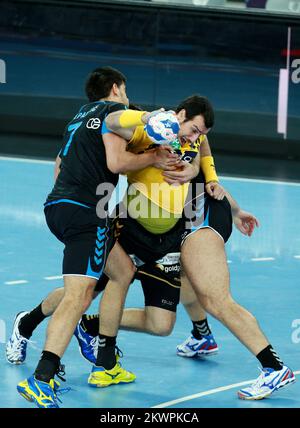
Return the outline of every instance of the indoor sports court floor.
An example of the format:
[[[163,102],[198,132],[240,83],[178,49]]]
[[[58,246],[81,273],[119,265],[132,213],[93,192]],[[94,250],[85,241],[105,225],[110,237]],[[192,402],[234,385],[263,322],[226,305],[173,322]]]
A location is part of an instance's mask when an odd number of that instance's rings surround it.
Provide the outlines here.
[[[300,209],[300,183],[288,183],[223,177],[222,182],[244,209],[252,211],[261,222],[261,226],[251,238],[245,237],[235,230],[227,248],[228,260],[231,274],[232,292],[235,298],[255,315],[275,348],[284,360],[297,374],[298,382],[273,394],[269,399],[253,402],[247,402],[237,399],[236,392],[240,385],[248,383],[259,375],[257,361],[220,323],[212,319],[211,325],[220,349],[218,355],[196,360],[180,358],[175,353],[176,345],[185,339],[190,331],[191,325],[181,306],[178,312],[178,318],[173,334],[169,337],[161,338],[120,331],[119,344],[124,354],[123,363],[126,368],[135,372],[137,379],[134,384],[113,386],[106,389],[92,389],[86,384],[90,366],[79,354],[76,340],[73,339],[63,359],[66,366],[67,385],[73,389],[63,397],[63,407],[99,408],[148,407],[188,408],[215,407],[291,407],[300,407],[300,289],[299,285],[300,253],[299,213]],[[43,202],[52,185],[53,163],[18,159],[0,158],[0,178],[1,186],[0,209],[0,237],[1,253],[0,276],[1,297],[0,308],[0,376],[1,380],[0,397],[0,407],[31,407],[28,403],[17,394],[16,384],[33,372],[43,346],[46,321],[34,333],[35,348],[29,347],[26,364],[19,366],[8,365],[5,358],[5,342],[10,334],[15,313],[33,308],[55,287],[61,286],[60,268],[62,247],[49,232],[44,221]],[[133,283],[125,306],[143,306],[143,301],[139,283]],[[98,310],[95,302],[89,312]]]

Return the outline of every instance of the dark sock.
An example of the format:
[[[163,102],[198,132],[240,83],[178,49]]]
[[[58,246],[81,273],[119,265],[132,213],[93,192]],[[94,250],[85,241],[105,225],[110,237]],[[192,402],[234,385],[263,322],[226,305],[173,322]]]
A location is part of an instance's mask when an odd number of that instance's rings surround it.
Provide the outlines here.
[[[257,358],[260,362],[263,368],[271,368],[275,370],[281,370],[283,366],[283,363],[279,357],[276,352],[272,347],[273,346],[269,345],[264,349],[256,356]]]
[[[211,334],[211,331],[208,324],[207,318],[203,319],[205,320],[196,321],[192,321],[193,325],[193,328],[192,333],[195,338],[199,340],[201,340],[203,336],[207,336]]]
[[[49,383],[50,380],[53,379],[60,366],[60,357],[53,353],[48,351],[44,351],[43,350],[42,355],[34,374],[35,378],[38,380]]]
[[[98,335],[99,333],[99,316],[98,314],[94,315],[88,315],[84,314],[82,317],[81,323],[80,323],[83,329],[89,334],[94,337]]]
[[[96,362],[96,366],[103,367],[108,370],[112,369],[116,364],[115,345],[116,347],[116,337],[111,337],[100,334],[99,335],[99,340],[97,358]]]
[[[32,334],[35,329],[46,317],[43,313],[42,310],[42,303],[34,309],[28,314],[27,314],[21,319],[18,328],[19,326],[19,331],[22,336],[28,339],[30,338]]]

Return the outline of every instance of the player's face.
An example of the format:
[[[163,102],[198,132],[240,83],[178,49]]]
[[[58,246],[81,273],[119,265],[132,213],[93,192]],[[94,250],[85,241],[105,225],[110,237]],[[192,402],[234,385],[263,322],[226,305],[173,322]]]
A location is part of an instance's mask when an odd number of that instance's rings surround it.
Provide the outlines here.
[[[198,115],[193,118],[193,119],[186,121],[185,120],[185,111],[183,110],[184,114],[182,114],[179,118],[180,126],[180,130],[178,134],[179,138],[180,138],[181,142],[185,143],[187,139],[191,142],[192,142],[196,141],[199,137],[201,135],[206,135],[209,131],[209,130],[205,125],[204,119],[202,115]]]
[[[127,106],[129,106],[129,100],[126,93],[126,87],[125,83],[122,83],[118,89],[119,89],[119,94],[120,102],[126,105]]]

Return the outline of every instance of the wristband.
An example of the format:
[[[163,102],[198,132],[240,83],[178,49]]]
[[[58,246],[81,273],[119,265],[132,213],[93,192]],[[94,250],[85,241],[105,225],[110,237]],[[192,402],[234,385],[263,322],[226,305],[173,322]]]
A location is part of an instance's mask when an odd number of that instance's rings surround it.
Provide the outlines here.
[[[143,111],[129,110],[131,109],[122,112],[119,119],[120,126],[123,128],[131,128],[137,126],[144,125],[144,123],[142,120],[142,116],[147,112]]]
[[[201,169],[204,175],[205,181],[206,183],[213,182],[211,181],[219,182],[218,176],[217,176],[213,157],[211,156],[204,156],[206,157],[201,157],[200,164]]]

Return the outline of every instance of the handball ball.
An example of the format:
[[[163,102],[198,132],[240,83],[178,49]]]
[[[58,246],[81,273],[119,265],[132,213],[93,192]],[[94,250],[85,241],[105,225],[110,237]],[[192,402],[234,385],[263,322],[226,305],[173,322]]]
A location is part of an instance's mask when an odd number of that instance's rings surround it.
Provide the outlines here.
[[[178,120],[174,113],[168,112],[159,112],[150,118],[145,126],[145,129],[149,137],[154,143],[159,144],[168,144],[175,140],[176,140],[180,127]]]

